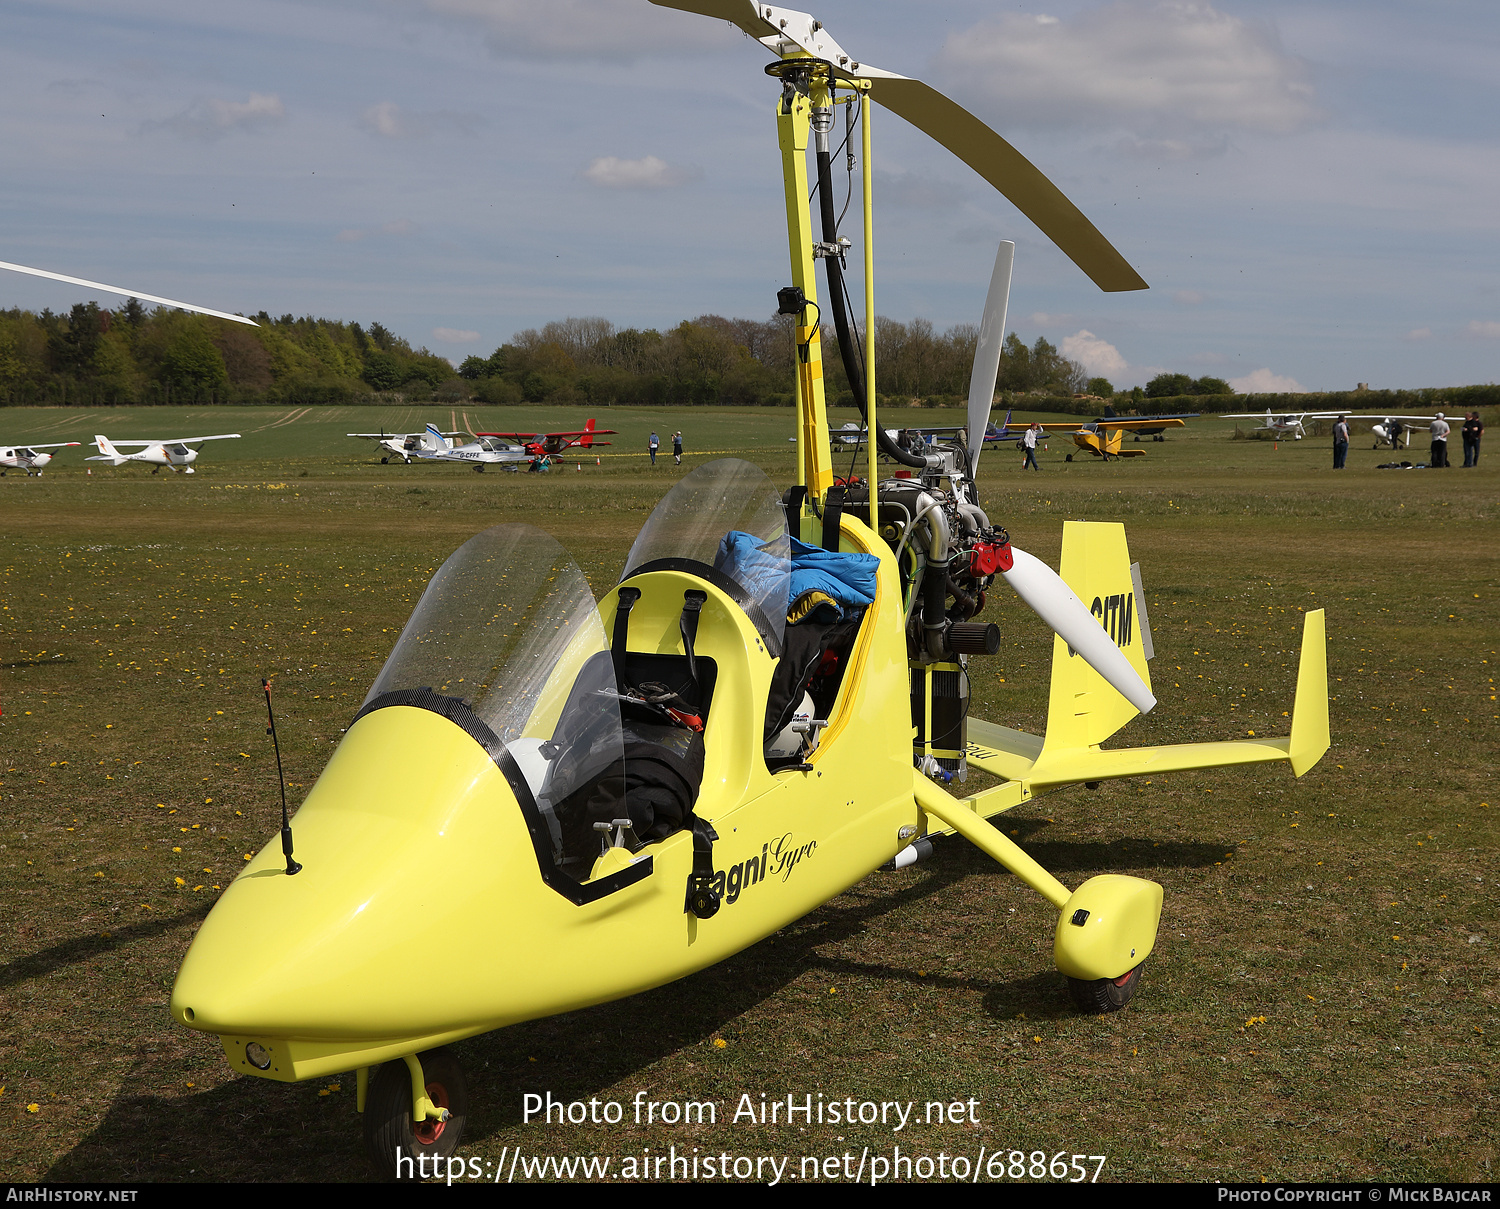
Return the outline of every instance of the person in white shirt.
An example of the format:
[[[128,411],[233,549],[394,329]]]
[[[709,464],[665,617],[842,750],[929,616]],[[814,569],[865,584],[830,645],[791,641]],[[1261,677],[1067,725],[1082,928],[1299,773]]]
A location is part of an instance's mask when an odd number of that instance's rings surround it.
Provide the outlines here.
[[[1447,467],[1447,439],[1451,428],[1444,418],[1444,413],[1438,412],[1430,426],[1431,446],[1430,451],[1429,466],[1433,468]]]
[[[1023,436],[1023,444],[1025,452],[1025,459],[1023,463],[1023,470],[1028,467],[1040,471],[1035,456],[1035,451],[1039,435],[1041,430],[1039,424],[1033,422],[1028,428]]]

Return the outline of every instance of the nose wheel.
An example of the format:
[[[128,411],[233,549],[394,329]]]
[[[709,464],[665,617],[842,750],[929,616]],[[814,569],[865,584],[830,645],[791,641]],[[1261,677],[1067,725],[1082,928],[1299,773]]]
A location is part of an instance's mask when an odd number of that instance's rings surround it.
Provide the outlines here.
[[[427,1099],[437,1109],[446,1111],[446,1120],[430,1116],[419,1122],[413,1121],[413,1082],[406,1060],[390,1061],[381,1066],[370,1081],[364,1112],[364,1134],[367,1152],[378,1170],[386,1179],[413,1180],[436,1173],[429,1157],[444,1158],[458,1152],[467,1115],[467,1086],[461,1067],[447,1047],[418,1054]]]
[[[1092,1014],[1104,1014],[1120,1010],[1129,1004],[1139,983],[1142,967],[1138,966],[1117,979],[1086,980],[1068,977],[1069,992],[1080,1011]]]

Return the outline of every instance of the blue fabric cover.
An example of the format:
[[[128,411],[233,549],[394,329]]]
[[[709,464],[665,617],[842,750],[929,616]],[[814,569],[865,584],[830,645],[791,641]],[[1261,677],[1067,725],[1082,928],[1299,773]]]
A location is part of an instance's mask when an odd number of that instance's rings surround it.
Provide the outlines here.
[[[801,620],[815,618],[824,622],[838,621],[874,603],[878,557],[869,554],[833,552],[790,538],[791,554],[790,589],[787,607],[810,591],[820,592],[837,602],[838,616],[827,616],[835,606],[829,605],[813,611]],[[786,561],[752,534],[741,531],[730,531],[722,541],[715,559],[715,569],[722,570],[759,597],[773,594],[787,573]]]
[[[870,554],[835,552],[810,545],[792,537],[791,541],[792,559],[791,600],[795,602],[810,590],[824,593],[843,606],[839,620],[873,603],[875,598],[878,558]]]

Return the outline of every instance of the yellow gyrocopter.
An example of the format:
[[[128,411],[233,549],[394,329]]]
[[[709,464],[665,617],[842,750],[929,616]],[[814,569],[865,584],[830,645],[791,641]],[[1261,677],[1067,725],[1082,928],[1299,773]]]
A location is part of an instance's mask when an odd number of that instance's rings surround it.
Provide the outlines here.
[[[916,453],[892,442],[875,417],[869,141],[872,98],[934,136],[998,187],[1105,290],[1144,289],[1144,282],[1062,194],[1000,137],[926,85],[853,61],[809,15],[744,0],[654,0],[735,23],[772,51],[793,280],[778,300],[796,322],[798,483],[783,492],[749,462],[722,459],[687,475],[658,505],[632,547],[618,585],[599,602],[559,543],[528,526],[497,526],[469,540],[438,569],[347,733],[293,821],[253,859],[209,913],[184,960],[170,1002],[180,1024],[220,1036],[229,1065],[246,1075],[290,1082],[355,1070],[371,1159],[388,1175],[413,1174],[412,1157],[453,1155],[461,1140],[468,1095],[450,1043],[511,1024],[628,996],[727,959],[886,866],[920,859],[935,836],[960,834],[1016,875],[1058,911],[1054,960],[1081,1008],[1106,1012],[1127,1004],[1155,942],[1163,889],[1140,878],[1104,874],[1069,890],[988,820],[1056,787],[1168,771],[1282,760],[1304,774],[1329,747],[1323,613],[1306,615],[1290,736],[1103,751],[1101,743],[1153,704],[1146,602],[1120,524],[1066,522],[1060,575],[1012,544],[981,508],[974,485],[1004,332],[1013,244],[1003,244],[994,266],[971,384],[968,431]],[[997,649],[999,627],[975,620],[998,576],[1056,630],[1046,734],[1034,735],[968,716],[967,663]],[[867,429],[903,470],[878,484],[835,481],[824,402],[819,328],[830,310]],[[833,216],[829,141],[841,108],[850,145],[863,148],[864,363],[849,329],[842,262],[849,249]],[[959,797],[970,766],[1001,778],[995,786]],[[815,235],[809,198],[809,141],[822,220]],[[813,269],[822,260],[829,292],[821,304]],[[424,752],[393,769],[388,752]]]

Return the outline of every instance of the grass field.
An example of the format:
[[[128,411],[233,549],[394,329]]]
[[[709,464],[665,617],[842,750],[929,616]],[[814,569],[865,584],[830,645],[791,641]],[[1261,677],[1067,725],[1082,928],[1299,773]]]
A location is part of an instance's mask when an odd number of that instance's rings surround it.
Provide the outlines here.
[[[1067,462],[1055,437],[1032,475],[1009,448],[986,455],[981,482],[988,512],[1021,546],[1056,565],[1063,519],[1124,520],[1147,587],[1160,707],[1121,736],[1138,744],[1282,732],[1287,724],[1303,610],[1327,608],[1333,750],[1301,781],[1282,766],[1125,781],[1055,793],[1004,817],[1004,827],[1070,886],[1103,871],[1151,877],[1167,889],[1161,937],[1133,1006],[1109,1018],[1077,1016],[1051,963],[1052,910],[958,838],[912,870],[880,874],[731,962],[633,999],[493,1033],[459,1045],[474,1100],[464,1153],[490,1164],[525,1155],[683,1153],[808,1156],[1036,1151],[1107,1156],[1101,1180],[1493,1180],[1497,1011],[1497,544],[1500,534],[1500,460],[1463,472],[1374,470],[1390,457],[1355,443],[1348,470],[1334,474],[1327,439],[1286,444],[1232,439],[1232,421],[1200,421],[1127,463]],[[527,521],[559,537],[601,593],[611,586],[640,523],[682,470],[645,458],[646,432],[686,431],[689,469],[717,450],[743,453],[784,483],[793,473],[787,411],[609,411],[597,420],[622,432],[595,463],[538,476],[380,463],[344,432],[464,425],[464,410],[433,409],[3,410],[0,443],[241,431],[246,439],[209,446],[191,479],[132,466],[85,473],[80,450],[67,451],[42,478],[0,479],[0,769],[0,1168],[13,1180],[366,1180],[352,1078],[291,1086],[233,1077],[214,1039],[176,1028],[165,1008],[178,963],[217,892],[278,826],[275,767],[265,734],[260,677],[274,676],[290,795],[300,802],[359,704],[431,571],[465,538],[497,521]],[[984,614],[1006,631],[1000,655],[972,666],[976,715],[1038,732],[1044,727],[1050,636],[1007,591]],[[977,1101],[977,1125],[763,1125],[726,1121],[741,1094]],[[714,1099],[718,1126],[523,1125],[522,1094],[548,1091],[561,1100]],[[578,428],[586,413],[469,408],[472,428]]]

